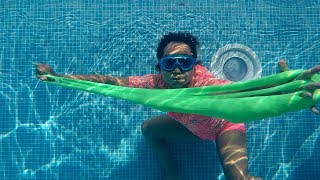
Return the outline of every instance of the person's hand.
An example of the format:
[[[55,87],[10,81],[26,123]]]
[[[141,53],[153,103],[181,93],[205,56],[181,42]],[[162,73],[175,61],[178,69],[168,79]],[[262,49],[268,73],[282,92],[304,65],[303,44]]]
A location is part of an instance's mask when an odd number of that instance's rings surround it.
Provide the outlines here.
[[[48,74],[52,75],[57,76],[57,75],[54,71],[50,66],[51,65],[45,64],[38,64],[34,65],[36,66],[36,77],[43,81],[53,81],[53,79],[51,79],[43,75],[48,75]]]
[[[309,83],[302,87],[304,89],[309,91],[302,94],[300,95],[303,97],[308,98],[312,98],[312,92],[318,89],[320,89],[320,82],[312,82],[314,83]],[[296,77],[294,80],[304,80],[309,79],[315,74],[320,72],[320,65],[319,65],[310,69]],[[288,69],[285,60],[280,60],[278,61],[279,71],[282,72],[287,71]],[[314,106],[312,108],[311,106],[311,111],[315,114],[320,115],[320,111]]]

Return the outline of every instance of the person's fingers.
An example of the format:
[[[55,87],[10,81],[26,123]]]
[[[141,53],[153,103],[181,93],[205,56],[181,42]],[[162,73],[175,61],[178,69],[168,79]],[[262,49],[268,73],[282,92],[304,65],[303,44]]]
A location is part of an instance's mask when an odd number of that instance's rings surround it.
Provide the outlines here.
[[[55,73],[51,67],[49,66],[51,65],[45,64],[37,64],[35,65],[36,67],[36,75],[45,75],[50,74],[55,75]]]
[[[296,78],[296,80],[307,79],[311,78],[313,75],[320,72],[320,66],[316,66],[312,68],[303,73]]]
[[[313,83],[309,83],[304,86],[303,85],[303,89],[308,90],[313,90],[320,89],[320,82],[315,82]]]
[[[37,78],[43,81],[46,81],[48,79],[44,76],[40,75],[36,75]]]
[[[306,98],[312,98],[312,93],[308,92],[303,92],[305,93],[301,93],[299,96]]]
[[[44,65],[38,64],[34,65],[36,66],[36,74],[39,75],[43,75],[45,70],[46,69],[42,66]]]
[[[288,70],[285,60],[282,59],[278,61],[278,67],[280,72],[284,72]]]
[[[312,106],[310,110],[315,114],[318,115],[320,115],[320,111],[314,106],[313,107]]]
[[[36,75],[37,78],[43,81],[56,81],[54,79],[41,75]]]
[[[48,74],[48,71],[45,67],[41,66],[38,68],[38,72],[41,74]]]

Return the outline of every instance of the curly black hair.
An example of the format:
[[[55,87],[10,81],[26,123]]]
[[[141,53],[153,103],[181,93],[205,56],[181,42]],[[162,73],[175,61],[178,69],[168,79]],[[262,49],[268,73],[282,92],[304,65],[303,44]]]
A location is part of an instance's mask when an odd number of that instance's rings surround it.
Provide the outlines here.
[[[187,44],[189,46],[194,57],[195,58],[197,58],[197,53],[198,47],[200,44],[197,37],[187,32],[171,32],[162,37],[158,45],[157,52],[157,58],[160,59],[163,57],[165,47],[171,42],[178,42]]]

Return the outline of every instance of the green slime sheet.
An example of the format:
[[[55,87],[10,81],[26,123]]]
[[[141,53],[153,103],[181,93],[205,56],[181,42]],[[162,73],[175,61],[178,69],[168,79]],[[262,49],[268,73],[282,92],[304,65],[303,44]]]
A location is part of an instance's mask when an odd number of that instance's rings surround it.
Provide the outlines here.
[[[307,80],[292,80],[306,70],[292,70],[264,77],[258,79],[216,86],[209,86],[189,88],[169,89],[155,89],[135,88],[112,85],[72,79],[47,75],[45,75],[55,81],[44,81],[51,84],[79,90],[97,94],[119,98],[131,101],[148,106],[161,111],[170,112],[176,112],[202,115],[223,118],[234,123],[247,122],[255,120],[260,120],[264,118],[277,116],[285,113],[299,110],[309,108],[317,104],[320,98],[320,90],[314,90],[312,98],[305,98],[300,96],[300,94],[308,91],[301,88],[309,82],[320,82],[320,75],[316,74]]]

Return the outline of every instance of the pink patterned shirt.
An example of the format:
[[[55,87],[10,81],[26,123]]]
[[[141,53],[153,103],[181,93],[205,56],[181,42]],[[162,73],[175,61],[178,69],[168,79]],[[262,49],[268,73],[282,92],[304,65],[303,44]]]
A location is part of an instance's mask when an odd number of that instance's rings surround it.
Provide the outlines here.
[[[176,120],[186,127],[189,130],[200,138],[202,139],[215,140],[219,134],[228,130],[237,130],[241,131],[245,133],[245,128],[243,123],[235,124],[232,123],[220,118],[205,116],[194,114],[187,114],[175,112],[166,112],[170,117]],[[195,72],[188,86],[189,87],[196,87],[214,85],[219,85],[229,83],[229,81],[215,78],[213,74],[208,71],[208,69],[200,65],[196,65],[194,68]],[[167,89],[168,87],[160,74],[151,74],[143,76],[129,76],[129,87],[148,88]]]

